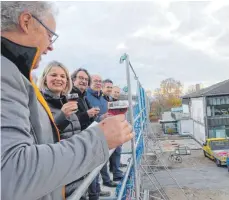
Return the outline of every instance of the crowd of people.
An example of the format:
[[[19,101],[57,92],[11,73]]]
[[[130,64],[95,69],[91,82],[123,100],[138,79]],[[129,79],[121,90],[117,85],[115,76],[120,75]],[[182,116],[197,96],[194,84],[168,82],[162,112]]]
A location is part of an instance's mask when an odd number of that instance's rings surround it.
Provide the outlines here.
[[[69,138],[76,134],[80,134],[84,130],[88,128],[94,121],[99,122],[108,117],[111,116],[108,112],[108,102],[118,101],[120,96],[120,88],[117,86],[113,86],[112,80],[108,79],[102,80],[101,75],[90,75],[86,69],[80,68],[74,71],[70,77],[68,69],[61,63],[57,61],[51,61],[45,68],[39,81],[37,82],[38,78],[32,75],[32,77],[37,83],[40,91],[49,106],[54,117],[54,121],[60,132],[60,138],[61,140]],[[118,146],[110,157],[109,162],[109,171],[113,173],[113,180],[111,180],[108,170],[108,164],[105,164],[101,170],[101,175],[104,185],[108,187],[116,187],[118,182],[123,178],[123,173],[120,169],[120,167],[125,167],[128,165],[120,163],[121,155],[121,146]],[[93,181],[88,189],[88,194],[89,200],[99,199],[99,196],[111,196],[110,192],[101,190],[99,180],[99,173],[94,181]],[[74,190],[78,187],[79,181],[85,177],[83,177],[71,183],[66,186],[66,197],[70,196]],[[70,97],[75,94],[77,94],[74,99]]]
[[[32,79],[32,70],[38,68],[42,56],[54,50],[53,44],[59,36],[56,32],[55,12],[51,3],[43,1],[1,1],[1,8],[1,183],[1,199],[6,200],[63,200],[73,192],[87,175],[100,165],[109,162],[110,170],[113,174],[113,181],[108,172],[108,164],[105,164],[101,172],[103,184],[109,187],[116,187],[118,182],[124,177],[120,167],[121,145],[133,138],[133,130],[124,115],[112,116],[108,114],[108,101],[117,101],[121,90],[108,79],[104,80],[98,75],[90,75],[86,69],[78,69],[70,76],[68,70],[62,63],[55,61],[50,62],[43,72],[39,82],[39,88]],[[109,192],[101,191],[98,175],[88,188],[89,199],[98,199],[100,195],[109,196]],[[115,150],[109,159],[109,149]],[[93,122],[98,123],[90,127]]]

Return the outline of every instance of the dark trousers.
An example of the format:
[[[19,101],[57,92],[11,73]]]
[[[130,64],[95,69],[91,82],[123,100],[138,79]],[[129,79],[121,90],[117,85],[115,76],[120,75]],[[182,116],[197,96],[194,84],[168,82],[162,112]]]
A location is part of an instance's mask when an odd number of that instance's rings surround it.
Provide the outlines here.
[[[120,169],[120,164],[121,156],[122,146],[118,146],[120,147],[117,147],[113,153],[110,158],[110,168],[113,173],[113,178],[118,178],[123,176],[123,172]]]
[[[103,167],[100,172],[102,177],[103,183],[108,183],[112,180],[110,180],[110,176],[108,171],[107,162]]]
[[[89,199],[90,200],[99,200],[99,194],[101,190],[100,188],[99,179],[99,173],[90,185],[88,189]]]
[[[89,200],[98,200],[99,198],[99,194],[101,191],[99,180],[99,173],[90,185],[88,190],[89,196]],[[107,183],[111,181],[110,178],[107,167],[107,162],[103,167],[100,172],[104,183]]]
[[[65,186],[65,194],[66,198],[72,195],[73,192],[80,186],[83,181],[85,177],[86,176],[82,177],[79,179],[70,183]],[[83,195],[80,199],[81,200],[86,200],[86,195],[87,194]]]
[[[112,155],[111,154],[110,161],[110,167],[112,167],[113,177],[116,178],[123,176],[122,171],[118,168],[120,168],[120,162],[121,156],[122,146],[118,146],[120,147],[117,147]],[[101,190],[99,180],[99,173],[90,185],[88,189],[89,196],[89,200],[98,200],[99,198],[99,194]],[[105,164],[101,170],[100,172],[104,183],[110,182],[110,176],[109,176],[107,164]]]
[[[98,200],[99,198],[99,194],[101,191],[99,180],[99,173],[90,185],[88,190],[89,196],[89,200]],[[107,164],[105,164],[101,170],[100,172],[104,183],[106,183],[110,182],[110,178],[109,174],[107,170]]]

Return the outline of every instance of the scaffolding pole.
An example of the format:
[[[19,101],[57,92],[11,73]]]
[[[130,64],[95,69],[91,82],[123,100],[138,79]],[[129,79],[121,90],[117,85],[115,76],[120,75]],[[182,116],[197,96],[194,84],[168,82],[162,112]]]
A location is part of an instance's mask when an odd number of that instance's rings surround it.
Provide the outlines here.
[[[126,70],[127,83],[128,91],[128,99],[130,107],[129,108],[129,117],[131,125],[134,126],[133,112],[132,101],[131,81],[130,78],[130,67],[129,56],[126,54],[125,53]],[[136,199],[138,200],[140,199],[139,182],[137,168],[136,151],[135,137],[133,137],[131,141],[132,152],[133,162],[134,173],[135,181],[135,189]]]

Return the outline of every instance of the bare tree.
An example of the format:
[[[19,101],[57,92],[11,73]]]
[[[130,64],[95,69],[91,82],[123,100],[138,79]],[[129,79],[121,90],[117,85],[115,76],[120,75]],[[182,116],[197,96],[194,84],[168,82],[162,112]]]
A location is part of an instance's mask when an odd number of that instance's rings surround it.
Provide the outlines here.
[[[182,86],[181,82],[176,80],[172,78],[168,78],[168,79],[163,80],[161,83],[160,87],[162,91],[162,93],[168,97],[172,95],[173,96],[180,97],[182,94],[183,84]]]
[[[181,105],[181,100],[180,98],[182,94],[182,91],[183,87],[180,81],[178,81],[172,78],[168,78],[168,79],[163,80],[160,85],[160,88],[155,89],[154,94],[154,100],[152,104],[152,109],[154,113],[154,115],[161,116],[161,115],[164,111],[169,110],[173,107],[176,107]]]
[[[198,91],[202,88],[201,85],[202,84],[196,84],[194,85],[190,85],[187,90],[185,94],[190,94]]]

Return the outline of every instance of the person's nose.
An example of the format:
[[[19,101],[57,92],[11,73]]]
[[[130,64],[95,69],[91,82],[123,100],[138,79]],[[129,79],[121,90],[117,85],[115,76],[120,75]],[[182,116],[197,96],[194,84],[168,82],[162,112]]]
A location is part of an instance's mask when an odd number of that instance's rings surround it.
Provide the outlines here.
[[[63,78],[60,76],[56,76],[56,80],[59,81],[63,81]]]
[[[49,51],[53,51],[54,47],[53,49],[53,44],[50,44],[47,49]]]

